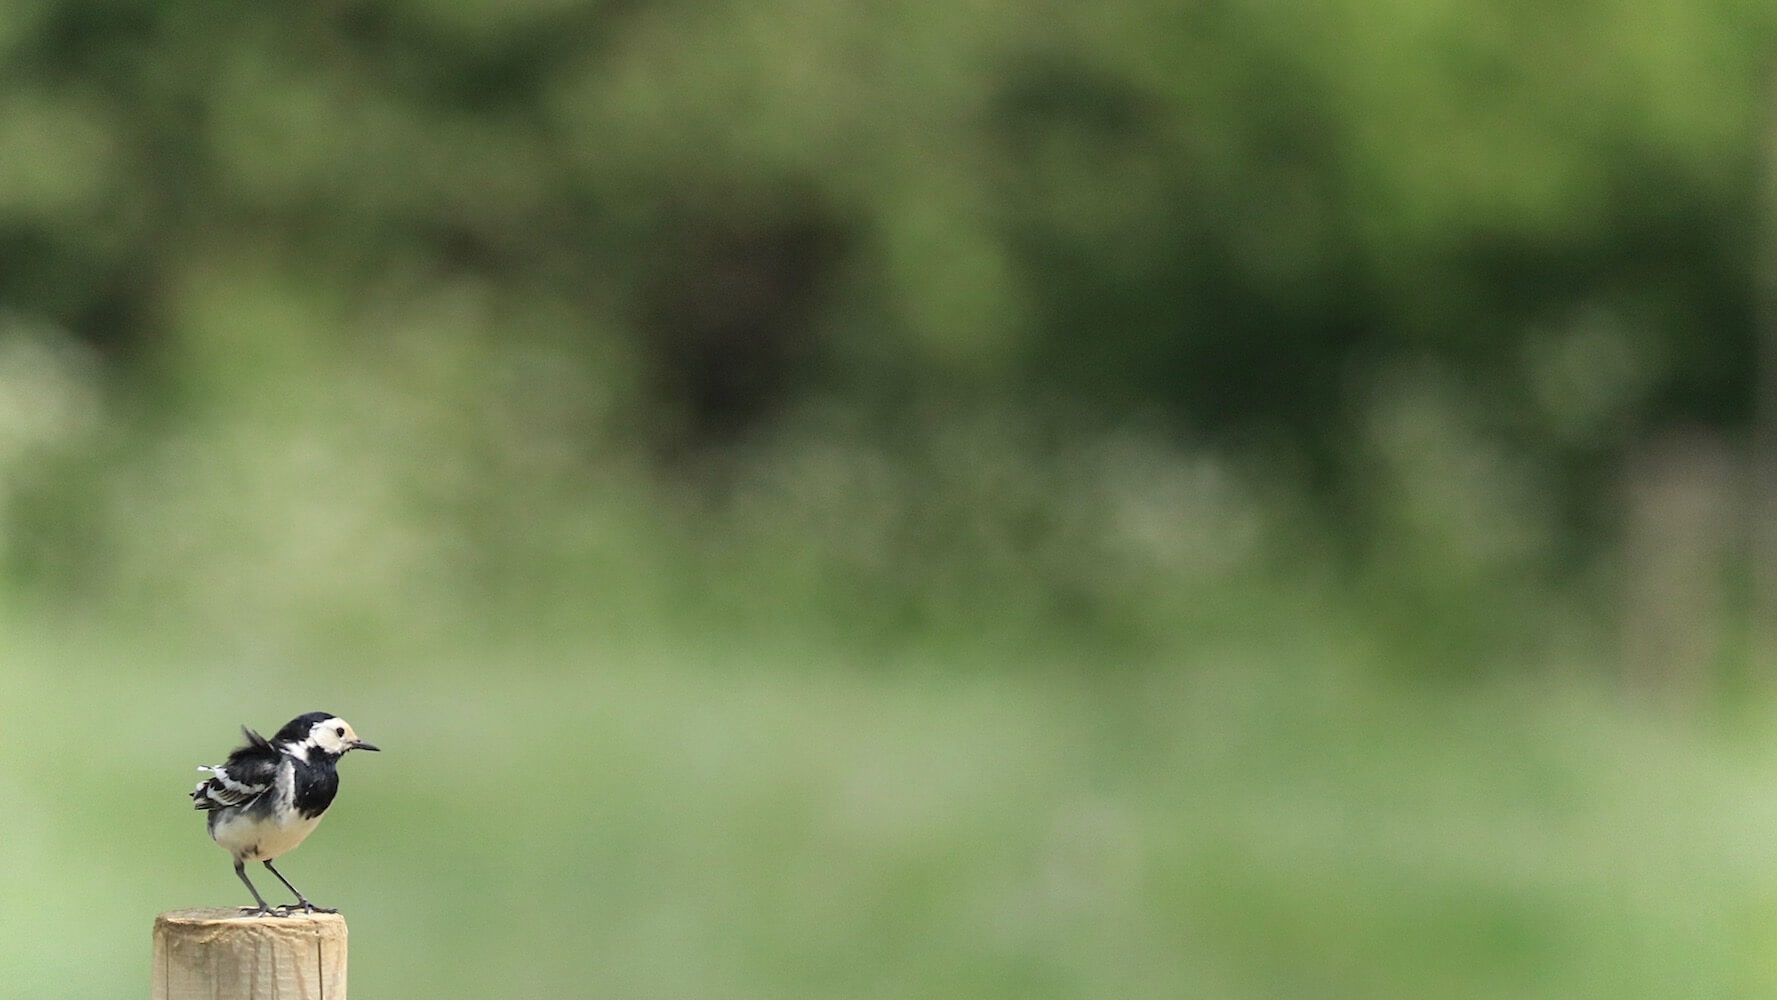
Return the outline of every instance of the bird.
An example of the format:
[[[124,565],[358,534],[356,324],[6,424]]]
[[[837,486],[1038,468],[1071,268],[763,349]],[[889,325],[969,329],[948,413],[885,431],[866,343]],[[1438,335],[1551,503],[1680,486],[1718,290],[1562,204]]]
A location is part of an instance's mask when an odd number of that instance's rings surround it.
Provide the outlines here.
[[[245,873],[245,862],[258,860],[294,894],[305,913],[337,913],[335,909],[316,906],[272,865],[273,861],[298,846],[316,828],[337,794],[339,779],[336,766],[339,759],[352,750],[380,751],[379,747],[358,738],[350,724],[331,713],[318,711],[296,716],[268,740],[249,727],[241,727],[247,742],[230,753],[224,764],[199,766],[198,770],[212,775],[199,782],[191,794],[195,809],[206,812],[209,836],[233,857],[234,871],[258,903],[256,908],[243,907],[243,912],[260,916],[288,916],[294,906],[270,907]]]

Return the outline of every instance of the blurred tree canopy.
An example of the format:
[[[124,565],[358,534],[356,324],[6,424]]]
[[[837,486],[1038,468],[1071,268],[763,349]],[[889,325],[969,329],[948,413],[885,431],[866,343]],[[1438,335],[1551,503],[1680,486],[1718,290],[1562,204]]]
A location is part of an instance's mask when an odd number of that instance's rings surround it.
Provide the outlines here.
[[[1237,512],[1292,485],[1333,516],[1362,559],[1449,561],[1452,542],[1377,526],[1458,521],[1469,548],[1536,554],[1473,557],[1492,587],[1595,529],[1596,502],[1627,450],[1658,429],[1691,423],[1738,435],[1752,414],[1772,10],[1752,0],[1532,3],[1519,0],[1336,0],[1303,6],[1231,1],[836,5],[805,0],[331,0],[278,7],[160,0],[12,0],[0,14],[0,309],[9,330],[65,330],[110,411],[141,435],[87,447],[80,468],[136,468],[99,490],[64,466],[12,491],[16,571],[63,574],[108,504],[141,502],[154,475],[204,478],[169,441],[221,413],[308,424],[356,417],[395,453],[419,439],[433,464],[401,502],[488,530],[522,552],[530,500],[461,490],[470,482],[552,482],[566,497],[612,484],[572,480],[577,466],[709,469],[738,457],[755,472],[727,485],[738,507],[796,468],[805,514],[838,496],[927,494],[933,472],[951,488],[882,522],[814,525],[818,547],[853,575],[949,552],[1022,552],[984,590],[1027,576],[1047,540],[1084,537],[1050,501],[1104,507],[1121,468],[1140,496],[1194,496],[1154,516],[1191,519],[1212,495],[1211,534],[1241,538]],[[1144,570],[1105,590],[1081,566],[1123,565],[1083,541],[1043,586],[1039,614],[1126,606],[1153,588]],[[1157,486],[1114,438],[1128,428],[1187,457]],[[1017,441],[1048,471],[1013,489],[980,463]],[[1238,489],[1190,471],[1199,448],[1246,463]],[[865,449],[831,470],[811,440],[825,434]],[[1198,543],[1146,540],[1141,566]],[[796,541],[767,530],[767,547],[794,567]],[[1030,430],[995,437],[996,412],[1031,420]],[[1004,508],[989,530],[960,513],[974,504]],[[1497,511],[1457,495],[1471,488],[1507,496]],[[1114,436],[1082,456],[1073,428]],[[557,531],[525,559],[568,545]],[[161,527],[193,515],[174,503]]]

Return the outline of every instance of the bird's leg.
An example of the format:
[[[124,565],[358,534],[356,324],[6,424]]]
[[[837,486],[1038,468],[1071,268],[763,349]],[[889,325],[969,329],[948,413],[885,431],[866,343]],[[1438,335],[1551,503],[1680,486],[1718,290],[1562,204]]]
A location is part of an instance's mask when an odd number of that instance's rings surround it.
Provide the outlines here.
[[[243,908],[243,912],[263,916],[284,916],[268,905],[248,878],[244,869],[244,863],[242,859],[237,858],[234,863],[234,869],[237,875],[246,886],[258,904],[257,909]]]
[[[270,859],[263,861],[264,866],[270,871],[297,897],[299,906],[307,913],[338,913],[336,909],[327,908],[315,906],[280,873],[273,866]]]

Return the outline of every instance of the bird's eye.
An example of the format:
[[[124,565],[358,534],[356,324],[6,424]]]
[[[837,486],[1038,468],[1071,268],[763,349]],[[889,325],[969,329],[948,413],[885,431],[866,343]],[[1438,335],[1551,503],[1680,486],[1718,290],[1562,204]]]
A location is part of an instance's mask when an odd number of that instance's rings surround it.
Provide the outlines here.
[[[335,731],[336,735],[340,737],[344,737],[345,733],[345,729],[342,727],[336,727]]]

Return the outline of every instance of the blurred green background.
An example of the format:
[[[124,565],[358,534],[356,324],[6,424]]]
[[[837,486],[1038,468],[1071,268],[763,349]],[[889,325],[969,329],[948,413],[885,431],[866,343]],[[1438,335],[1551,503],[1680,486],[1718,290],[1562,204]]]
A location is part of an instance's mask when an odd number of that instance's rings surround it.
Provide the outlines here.
[[[337,711],[387,752],[348,759],[338,809],[283,871],[353,921],[352,983],[362,997],[887,998],[1754,997],[1777,991],[1777,394],[1775,10],[1752,0],[967,3],[613,0],[327,0],[278,6],[162,0],[12,0],[0,5],[0,991],[47,998],[143,995],[153,914],[245,895],[183,796],[246,723],[269,731],[304,710]]]

